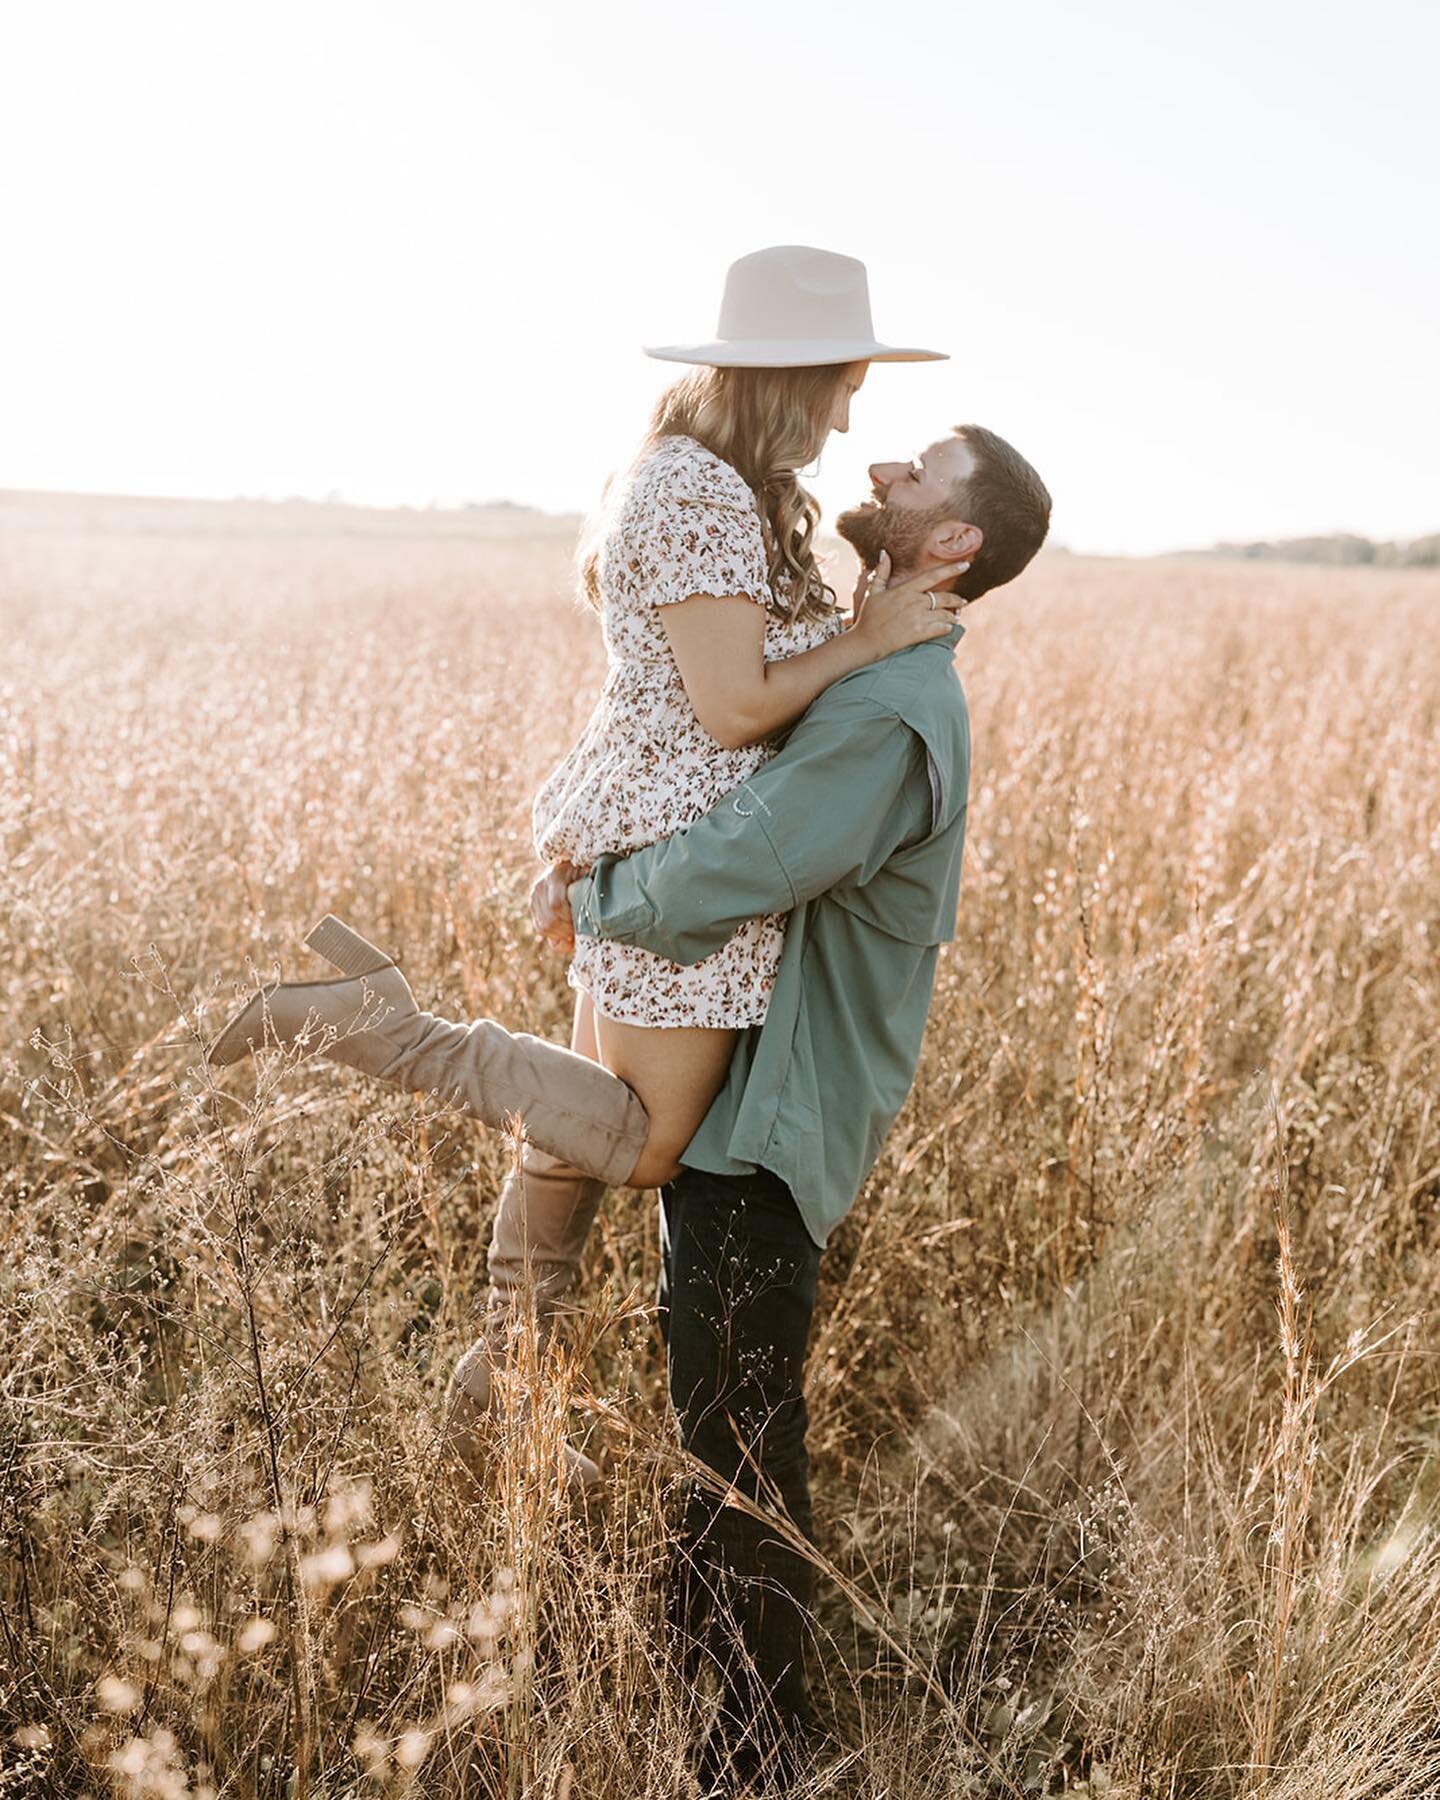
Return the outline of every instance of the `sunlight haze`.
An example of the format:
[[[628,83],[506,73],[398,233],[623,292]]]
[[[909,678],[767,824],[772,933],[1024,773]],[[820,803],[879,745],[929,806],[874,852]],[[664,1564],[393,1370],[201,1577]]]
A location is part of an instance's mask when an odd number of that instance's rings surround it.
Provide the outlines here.
[[[1440,14],[1420,3],[1141,5],[858,6],[482,5],[73,5],[10,10],[0,40],[0,216],[7,267],[0,307],[0,487],[189,495],[297,495],[419,505],[505,498],[554,510],[585,509],[676,369],[643,357],[639,344],[710,336],[727,262],[766,243],[808,242],[865,258],[880,338],[949,349],[948,363],[875,367],[813,484],[828,513],[863,496],[867,461],[909,455],[956,421],[980,420],[1016,442],[1056,494],[1053,540],[1080,550],[1143,552],[1228,539],[1348,530],[1397,538],[1440,530],[1435,321],[1440,315],[1440,250],[1433,225]]]

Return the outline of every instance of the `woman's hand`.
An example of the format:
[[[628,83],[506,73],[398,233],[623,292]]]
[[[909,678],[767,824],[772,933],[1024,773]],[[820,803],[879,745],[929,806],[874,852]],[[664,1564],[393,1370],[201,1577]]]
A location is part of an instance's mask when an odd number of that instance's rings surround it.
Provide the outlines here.
[[[570,885],[589,872],[585,869],[561,860],[544,870],[532,885],[529,900],[533,926],[539,936],[557,949],[568,954],[574,951],[575,936],[568,892]]]
[[[855,594],[855,621],[851,628],[876,660],[912,645],[947,635],[967,601],[951,594],[934,594],[931,590],[969,568],[967,561],[929,567],[893,587],[887,586],[891,569],[889,555],[882,551],[874,575],[867,579],[863,573]]]

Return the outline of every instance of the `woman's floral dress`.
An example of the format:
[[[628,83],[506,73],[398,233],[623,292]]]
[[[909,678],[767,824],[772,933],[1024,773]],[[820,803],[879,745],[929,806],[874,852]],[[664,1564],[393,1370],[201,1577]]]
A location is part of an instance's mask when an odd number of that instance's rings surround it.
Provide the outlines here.
[[[785,659],[824,642],[843,627],[839,615],[787,623],[774,612],[756,497],[735,468],[688,436],[668,436],[628,472],[609,501],[598,570],[609,668],[597,705],[581,738],[542,786],[533,804],[534,839],[541,859],[588,865],[603,852],[622,854],[649,845],[699,818],[775,753],[773,742],[727,750],[704,730],[694,712],[656,610],[695,595],[746,596],[768,609],[764,651],[767,661]],[[691,966],[677,965],[641,948],[578,937],[568,979],[609,1019],[651,1027],[744,1027],[764,1020],[783,944],[784,914],[748,920],[721,949]]]

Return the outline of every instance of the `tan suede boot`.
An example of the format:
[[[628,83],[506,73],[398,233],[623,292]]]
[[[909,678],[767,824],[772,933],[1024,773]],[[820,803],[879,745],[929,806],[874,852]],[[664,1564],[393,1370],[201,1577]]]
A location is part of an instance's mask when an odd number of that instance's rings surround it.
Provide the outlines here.
[[[487,1018],[460,1025],[418,1008],[406,979],[392,959],[331,914],[307,934],[306,943],[343,972],[339,979],[274,983],[253,996],[226,1025],[207,1050],[207,1061],[223,1067],[260,1048],[301,1046],[404,1088],[424,1091],[496,1128],[519,1118],[533,1144],[607,1184],[623,1184],[637,1164],[648,1133],[648,1118],[635,1092],[597,1064],[571,1050],[506,1028]]]
[[[501,1402],[492,1378],[507,1358],[516,1328],[523,1328],[528,1307],[533,1301],[538,1354],[544,1355],[579,1277],[581,1256],[606,1187],[604,1183],[527,1143],[519,1166],[502,1185],[488,1256],[490,1283],[482,1333],[458,1361],[445,1398],[445,1413],[454,1446],[478,1473],[487,1458],[487,1425],[500,1411]],[[567,1476],[573,1488],[592,1489],[601,1483],[600,1471],[590,1457],[567,1445]]]

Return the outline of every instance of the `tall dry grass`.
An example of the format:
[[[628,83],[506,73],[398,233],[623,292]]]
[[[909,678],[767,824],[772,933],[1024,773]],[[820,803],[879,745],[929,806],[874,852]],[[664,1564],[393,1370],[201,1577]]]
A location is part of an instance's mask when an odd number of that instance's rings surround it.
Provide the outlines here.
[[[81,535],[52,518],[0,541],[0,1231],[1,1792],[76,1795],[671,1795],[699,1701],[677,1686],[658,1625],[674,1459],[649,1308],[656,1269],[651,1196],[614,1195],[593,1249],[579,1340],[482,1494],[437,1455],[437,1400],[482,1283],[487,1221],[511,1145],[328,1065],[248,1067],[213,1081],[188,1037],[199,1003],[246,973],[297,967],[304,927],[332,906],[398,949],[424,1002],[564,1034],[563,972],[527,931],[528,795],[588,712],[602,661],[592,622],[571,610],[563,538],[185,534],[171,518]],[[827,1259],[810,1375],[823,1594],[818,1684],[841,1745],[810,1782],[814,1795],[1425,1796],[1440,1788],[1440,1567],[1432,1301],[1440,1265],[1436,1050],[1440,818],[1440,579],[1430,575],[1053,559],[975,611],[960,654],[977,744],[959,939],[945,956],[912,1102]],[[609,1512],[578,1519],[556,1503],[554,1461],[568,1427],[609,1458]]]

